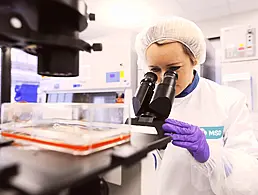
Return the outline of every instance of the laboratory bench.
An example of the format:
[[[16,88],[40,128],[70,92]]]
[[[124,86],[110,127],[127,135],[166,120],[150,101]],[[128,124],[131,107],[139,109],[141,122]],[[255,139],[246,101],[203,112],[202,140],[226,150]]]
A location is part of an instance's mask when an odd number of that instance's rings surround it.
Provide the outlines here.
[[[162,138],[156,135],[137,133],[132,133],[130,143],[125,144],[86,156],[77,156],[46,150],[29,150],[19,149],[13,146],[7,146],[3,144],[0,151],[0,176],[1,180],[0,185],[0,195],[53,195],[62,194],[77,195],[84,194],[95,195],[100,195],[105,194],[107,186],[101,175],[119,166],[130,166],[142,160],[150,152],[156,149],[163,148],[171,141],[171,137],[164,137]]]

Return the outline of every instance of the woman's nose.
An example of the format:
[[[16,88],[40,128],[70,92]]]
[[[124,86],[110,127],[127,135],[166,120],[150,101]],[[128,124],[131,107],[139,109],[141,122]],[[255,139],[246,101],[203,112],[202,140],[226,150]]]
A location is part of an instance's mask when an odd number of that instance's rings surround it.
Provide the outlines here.
[[[164,75],[166,71],[165,69],[161,71],[161,81],[163,81]]]

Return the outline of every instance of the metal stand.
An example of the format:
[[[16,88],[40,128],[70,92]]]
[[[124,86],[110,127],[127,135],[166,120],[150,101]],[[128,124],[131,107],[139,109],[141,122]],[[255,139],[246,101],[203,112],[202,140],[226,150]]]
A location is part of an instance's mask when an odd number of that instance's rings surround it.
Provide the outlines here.
[[[1,65],[1,104],[3,103],[7,103],[11,101],[11,48],[7,47],[2,47],[1,50],[1,60],[2,58]]]

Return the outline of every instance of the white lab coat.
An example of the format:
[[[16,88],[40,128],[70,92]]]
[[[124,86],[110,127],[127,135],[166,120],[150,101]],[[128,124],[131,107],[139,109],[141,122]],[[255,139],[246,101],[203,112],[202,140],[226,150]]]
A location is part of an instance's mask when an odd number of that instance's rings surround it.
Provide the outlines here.
[[[251,122],[249,120],[249,111],[246,105],[246,99],[244,95],[235,89],[219,85],[201,77],[198,85],[191,93],[184,97],[175,99],[170,117],[171,118],[182,121],[201,127],[205,131],[211,154],[209,160],[205,163],[198,163],[187,150],[174,146],[170,143],[164,153],[158,176],[158,195],[229,195],[258,195],[258,162],[257,158],[258,145],[254,135]]]

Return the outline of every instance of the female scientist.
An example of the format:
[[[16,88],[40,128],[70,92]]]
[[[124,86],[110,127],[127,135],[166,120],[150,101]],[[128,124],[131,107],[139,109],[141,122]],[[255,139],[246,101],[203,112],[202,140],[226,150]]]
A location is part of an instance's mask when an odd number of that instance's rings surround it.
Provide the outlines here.
[[[172,137],[172,143],[168,145],[165,151],[159,171],[158,186],[158,195],[241,195],[258,195],[258,166],[257,153],[258,145],[253,132],[245,97],[242,93],[235,89],[219,85],[209,80],[199,77],[198,73],[194,70],[194,66],[204,63],[206,55],[206,47],[204,35],[195,23],[179,17],[174,17],[160,21],[146,29],[137,36],[136,41],[136,48],[139,61],[147,64],[149,70],[157,74],[160,82],[164,73],[169,68],[175,66],[179,66],[178,72],[178,80],[176,86],[176,96],[170,116],[166,121],[163,128],[166,134]]]

